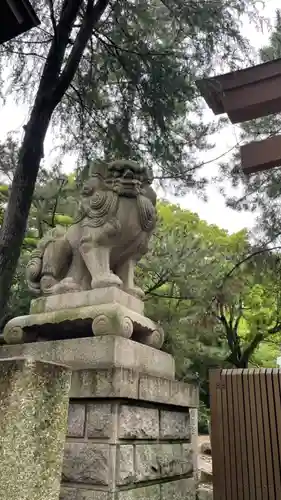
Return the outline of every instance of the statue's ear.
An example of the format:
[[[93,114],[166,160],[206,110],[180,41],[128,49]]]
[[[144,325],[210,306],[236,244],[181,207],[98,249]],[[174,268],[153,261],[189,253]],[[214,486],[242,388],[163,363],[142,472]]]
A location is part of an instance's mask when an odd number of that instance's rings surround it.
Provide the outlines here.
[[[95,175],[99,175],[103,178],[107,178],[108,174],[108,168],[107,163],[101,160],[97,161],[93,161],[90,168],[90,177],[94,176]]]

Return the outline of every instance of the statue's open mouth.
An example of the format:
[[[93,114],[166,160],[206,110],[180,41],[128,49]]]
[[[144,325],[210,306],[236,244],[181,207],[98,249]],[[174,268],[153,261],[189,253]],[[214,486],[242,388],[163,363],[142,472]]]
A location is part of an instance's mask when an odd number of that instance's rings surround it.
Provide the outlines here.
[[[138,193],[138,190],[134,184],[130,185],[125,185],[123,184],[121,188],[120,194],[122,197],[122,194],[129,196],[136,197]]]
[[[141,184],[140,180],[134,177],[130,178],[123,178],[121,182],[122,183],[122,187],[126,190],[128,189],[132,189],[135,190],[141,186]]]

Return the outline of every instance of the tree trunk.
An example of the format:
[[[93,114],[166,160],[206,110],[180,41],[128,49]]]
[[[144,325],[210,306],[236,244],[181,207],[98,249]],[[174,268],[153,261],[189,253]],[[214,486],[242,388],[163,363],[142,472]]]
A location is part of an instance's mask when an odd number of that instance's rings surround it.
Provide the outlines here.
[[[5,212],[4,219],[0,235],[0,319],[4,315],[13,278],[19,257],[23,240],[25,236],[27,222],[40,163],[43,153],[43,144],[50,120],[52,111],[44,106],[39,106],[34,108],[26,128],[25,134],[20,151],[18,164],[14,176],[7,208]]]
[[[91,0],[87,1],[84,18],[73,45],[63,67],[64,60],[72,28],[78,15],[82,0],[69,1],[64,0],[61,9],[61,13],[43,70],[34,104],[29,121],[26,127],[24,138],[20,151],[18,164],[14,176],[9,199],[0,235],[0,319],[4,316],[9,294],[24,238],[35,185],[43,152],[43,145],[52,114],[67,90],[75,74],[88,41],[95,25],[100,19],[110,0],[99,0],[95,3]]]

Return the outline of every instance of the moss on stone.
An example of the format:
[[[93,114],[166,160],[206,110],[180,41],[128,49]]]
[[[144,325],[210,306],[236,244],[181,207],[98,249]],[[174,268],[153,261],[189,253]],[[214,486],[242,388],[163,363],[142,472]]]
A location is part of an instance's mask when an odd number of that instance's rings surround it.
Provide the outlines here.
[[[30,314],[36,314],[43,313],[45,312],[46,298],[47,297],[39,297],[39,298],[32,300],[30,306]]]
[[[58,365],[38,361],[19,359],[2,360],[0,367],[0,438],[1,446],[0,459],[1,481],[1,500],[58,500],[59,496],[61,470],[66,430],[68,403],[71,375],[71,371]]]

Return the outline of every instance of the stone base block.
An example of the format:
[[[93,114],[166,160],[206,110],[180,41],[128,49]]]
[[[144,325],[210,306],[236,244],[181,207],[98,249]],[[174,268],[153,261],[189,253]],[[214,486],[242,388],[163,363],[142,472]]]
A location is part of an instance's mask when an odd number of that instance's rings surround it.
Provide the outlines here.
[[[62,487],[61,492],[60,500],[196,500],[196,484],[194,478],[188,478],[186,479],[177,480],[161,484],[151,485],[127,490],[123,490],[116,492],[107,492],[100,490],[79,489]]]
[[[71,399],[69,408],[68,429],[62,476],[61,500],[196,500],[197,439],[195,409],[141,401],[127,401],[117,398],[113,400],[103,399]]]
[[[75,371],[72,376],[71,398],[122,398],[145,401],[159,404],[160,403],[181,407],[197,408],[199,399],[197,386],[193,384],[182,383],[177,381],[148,374],[144,374],[131,370],[120,368],[115,368],[108,370],[83,370]]]
[[[148,373],[161,377],[173,379],[175,372],[175,364],[172,356],[157,349],[121,337],[113,336],[105,336],[103,337],[92,337],[77,339],[72,339],[12,345],[6,345],[0,346],[0,358],[20,356],[31,356],[36,359],[42,359],[53,362],[64,364],[76,370],[121,368],[132,370],[136,372]]]
[[[74,309],[78,307],[88,307],[94,305],[100,305],[108,303],[115,304],[119,304],[139,314],[143,315],[144,311],[144,305],[143,301],[136,297],[123,291],[119,288],[111,286],[112,287],[101,288],[85,291],[65,293],[37,298],[31,301],[30,310],[30,314],[38,314],[51,312],[68,309]]]
[[[1,500],[58,500],[60,488],[60,479],[67,420],[67,413],[71,374],[70,370],[60,366],[36,361],[20,359],[7,359],[0,362],[0,450]]]
[[[138,342],[160,349],[164,341],[164,333],[161,327],[143,314],[143,303],[135,297],[115,287],[81,292],[75,292],[40,298],[32,302],[30,315],[14,318],[7,323],[3,333],[5,341],[9,344],[16,344],[24,342],[31,342],[37,340],[48,340],[94,336],[115,335],[132,339]]]

